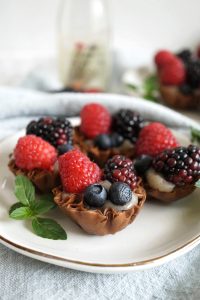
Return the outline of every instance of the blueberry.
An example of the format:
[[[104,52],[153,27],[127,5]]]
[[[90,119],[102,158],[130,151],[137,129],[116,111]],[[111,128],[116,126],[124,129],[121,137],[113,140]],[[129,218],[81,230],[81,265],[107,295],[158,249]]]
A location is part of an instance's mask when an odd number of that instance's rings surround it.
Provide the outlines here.
[[[102,150],[106,150],[112,147],[111,140],[110,136],[107,134],[102,134],[98,136],[97,136],[94,141],[95,146],[99,147]]]
[[[151,164],[153,159],[152,158],[151,156],[147,155],[142,155],[136,159],[134,165],[135,168],[138,174],[140,175],[144,174],[146,170],[150,167]]]
[[[107,192],[105,188],[102,185],[98,184],[94,184],[87,187],[84,193],[84,201],[90,206],[95,207],[99,207],[103,206],[107,198]]]
[[[59,145],[57,149],[58,149],[59,155],[61,155],[73,149],[73,146],[70,144],[61,144],[63,145]]]
[[[112,147],[117,147],[121,146],[124,141],[124,140],[123,136],[117,133],[113,133],[110,135]]]
[[[128,184],[120,182],[116,182],[114,183],[113,183],[109,191],[109,200],[113,203],[117,205],[124,205],[131,201],[132,197],[132,193],[131,189]]]

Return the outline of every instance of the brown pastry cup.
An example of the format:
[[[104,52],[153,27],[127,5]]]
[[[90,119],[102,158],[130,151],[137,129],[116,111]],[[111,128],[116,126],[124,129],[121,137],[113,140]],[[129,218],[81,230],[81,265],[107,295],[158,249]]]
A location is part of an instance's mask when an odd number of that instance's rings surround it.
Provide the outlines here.
[[[63,191],[61,187],[59,187],[53,190],[54,196],[55,194],[54,201],[62,211],[80,226],[83,230],[89,234],[97,235],[101,235],[113,234],[121,230],[127,226],[132,223],[142,207],[146,199],[146,193],[142,185],[141,179],[139,179],[137,188],[135,192],[138,196],[138,204],[127,210],[121,211],[117,211],[112,208],[105,208],[104,210],[96,209],[91,209],[85,206],[83,199],[83,194],[70,194],[63,197]]]
[[[75,128],[74,138],[75,144],[77,144],[81,150],[89,156],[89,158],[99,165],[100,167],[104,167],[105,164],[108,159],[115,155],[124,155],[129,158],[133,159],[135,155],[134,145],[130,143],[131,144],[127,143],[127,146],[122,146],[114,148],[111,148],[107,150],[102,150],[95,146],[94,145],[92,141],[88,143],[86,139],[82,133],[80,132],[79,127]]]
[[[53,188],[54,188],[60,184],[60,177],[57,171],[52,171],[37,169],[30,171],[26,171],[28,170],[21,169],[16,166],[15,161],[14,159],[11,159],[8,165],[8,166],[10,170],[15,176],[19,175],[23,175],[29,178],[36,188],[38,192],[45,193],[51,192]]]
[[[160,93],[162,97],[162,98],[167,105],[178,109],[193,109],[198,107],[200,103],[200,96],[198,91],[195,92],[191,95],[185,95],[179,91],[179,89],[175,86],[160,85]]]
[[[165,203],[170,203],[178,200],[187,196],[192,193],[195,189],[195,188],[194,184],[188,184],[188,185],[181,187],[175,187],[173,191],[171,192],[161,192],[157,190],[153,189],[147,185],[145,185],[146,190],[148,199],[153,199],[158,200]]]

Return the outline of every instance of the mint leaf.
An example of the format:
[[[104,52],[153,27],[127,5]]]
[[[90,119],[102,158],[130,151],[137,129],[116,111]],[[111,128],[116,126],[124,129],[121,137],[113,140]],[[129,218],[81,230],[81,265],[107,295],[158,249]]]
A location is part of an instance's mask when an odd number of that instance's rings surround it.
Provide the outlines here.
[[[15,180],[15,195],[17,198],[23,205],[28,206],[29,206],[35,202],[35,189],[33,185],[30,180],[26,177],[21,175],[18,175]]]
[[[54,198],[53,194],[51,193],[47,194],[44,194],[39,196],[39,200],[42,201],[49,201],[53,202]]]
[[[10,213],[10,217],[13,219],[17,220],[21,220],[30,219],[33,215],[34,217],[34,214],[32,210],[28,207],[20,207],[18,208],[17,208]]]
[[[54,208],[55,208],[56,204],[52,202],[47,200],[48,201],[42,200],[38,200],[40,201],[35,202],[33,206],[32,204],[32,207],[31,207],[35,214],[36,215],[45,213]]]
[[[196,187],[199,188],[200,188],[200,178],[195,184]]]
[[[138,91],[139,87],[136,86],[136,85],[128,83],[128,84],[125,85],[130,89],[135,90],[133,91]]]
[[[191,128],[191,130],[192,142],[196,142],[200,143],[200,130],[193,128]]]
[[[144,93],[143,97],[148,100],[150,100],[154,102],[158,102],[158,100],[156,94],[158,92],[159,86],[158,88],[158,83],[157,76],[153,74],[153,75],[148,76],[144,81],[143,85]]]
[[[65,240],[67,239],[67,235],[63,228],[55,221],[51,219],[43,218],[34,218],[32,222],[33,232],[34,230],[35,234],[41,237],[49,239],[58,240]]]
[[[9,215],[15,210],[18,208],[23,207],[23,204],[19,202],[18,202],[14,204],[10,207],[9,211]]]

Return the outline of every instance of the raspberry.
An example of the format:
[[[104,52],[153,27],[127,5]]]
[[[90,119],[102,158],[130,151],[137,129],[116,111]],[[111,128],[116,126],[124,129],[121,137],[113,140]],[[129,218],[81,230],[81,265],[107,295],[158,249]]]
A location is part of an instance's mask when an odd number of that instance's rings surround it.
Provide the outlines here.
[[[42,138],[34,136],[35,135],[29,135],[23,137],[19,139],[14,151],[14,156],[16,165],[20,168],[25,170],[42,169],[52,170],[55,162],[57,158],[57,153],[54,147],[47,142],[42,139]]]
[[[162,124],[158,122],[153,122],[146,126],[142,129],[139,135],[139,137],[136,143],[136,155],[139,156],[143,154],[149,155],[151,156],[155,156],[161,152],[166,149],[178,147],[179,145],[172,133],[169,129]]]
[[[175,56],[170,51],[164,50],[159,50],[161,51],[157,52],[154,58],[155,63],[159,69],[160,68],[161,68],[175,59]]]
[[[198,88],[200,85],[200,61],[192,61],[194,62],[190,62],[187,67],[187,80],[191,87],[196,88]]]
[[[136,188],[137,184],[137,178],[134,167],[133,163],[130,159],[125,157],[126,156],[119,155],[115,155],[106,162],[104,169],[104,177],[111,182],[123,182],[128,184],[131,188],[133,190]]]
[[[160,80],[162,84],[171,85],[180,85],[185,82],[186,76],[186,71],[183,63],[180,58],[176,58],[176,60],[174,60],[167,64],[163,67],[160,73]]]
[[[84,154],[78,149],[74,149],[59,157],[59,170],[64,190],[70,193],[80,193],[84,191],[86,187],[97,182],[101,180],[102,173],[99,167],[94,163]]]
[[[96,103],[91,103],[84,106],[80,113],[81,120],[81,124],[80,129],[84,134],[86,137],[90,138],[94,138],[99,135],[104,133],[108,133],[110,129],[111,123],[111,118],[110,114],[106,108],[100,104]]]
[[[71,144],[72,142],[72,127],[70,121],[65,118],[61,118],[44,117],[46,118],[42,118],[37,121],[31,121],[28,125],[26,131],[27,134],[33,134],[42,138],[57,148],[60,144],[61,145],[68,143]]]
[[[128,109],[122,109],[114,115],[113,120],[113,126],[114,130],[118,132],[120,134],[125,138],[130,140],[134,144],[136,140],[140,131],[144,124],[144,120],[143,119],[140,115],[133,111]]]
[[[174,149],[166,150],[157,156],[153,161],[152,166],[156,171],[160,173],[165,177],[167,181],[173,182],[176,186],[183,186],[189,184],[195,183],[200,177],[200,148],[191,144],[190,146],[186,147],[179,147]]]

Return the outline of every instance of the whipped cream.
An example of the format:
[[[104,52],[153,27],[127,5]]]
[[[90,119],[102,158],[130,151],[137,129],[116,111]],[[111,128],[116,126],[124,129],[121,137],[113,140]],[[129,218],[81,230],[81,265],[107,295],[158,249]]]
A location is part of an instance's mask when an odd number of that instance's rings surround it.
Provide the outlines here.
[[[175,186],[173,183],[169,182],[166,180],[164,178],[161,174],[157,173],[154,169],[150,168],[146,173],[146,178],[148,183],[150,187],[157,190],[161,192],[172,192],[174,190]]]

